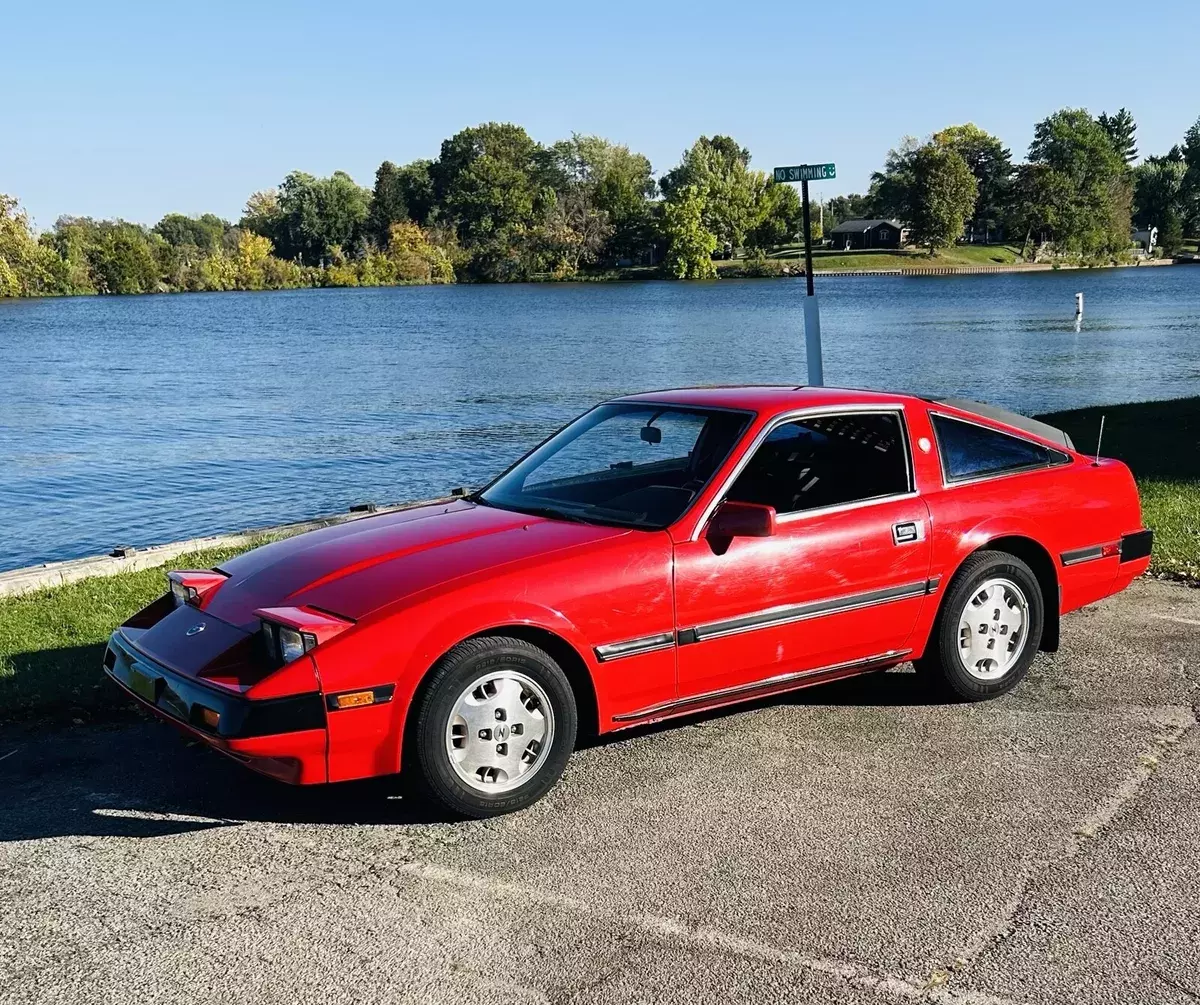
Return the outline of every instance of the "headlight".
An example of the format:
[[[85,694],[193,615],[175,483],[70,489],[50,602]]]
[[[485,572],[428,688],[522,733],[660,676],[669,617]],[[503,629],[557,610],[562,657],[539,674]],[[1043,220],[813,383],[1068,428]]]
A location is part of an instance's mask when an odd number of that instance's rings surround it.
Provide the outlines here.
[[[169,588],[176,607],[187,605],[200,607],[204,598],[227,580],[225,573],[212,571],[178,570],[167,573]]]
[[[260,635],[268,663],[277,666],[293,662],[308,653],[322,643],[333,638],[353,626],[354,622],[337,616],[305,608],[282,607],[257,609],[254,613],[260,620]]]
[[[301,657],[314,648],[318,642],[316,636],[289,626],[275,623],[265,620],[261,621],[260,633],[270,662],[278,664],[287,664]]]
[[[284,663],[288,663],[304,655],[306,648],[305,640],[302,633],[290,627],[280,626],[279,631],[280,654]]]

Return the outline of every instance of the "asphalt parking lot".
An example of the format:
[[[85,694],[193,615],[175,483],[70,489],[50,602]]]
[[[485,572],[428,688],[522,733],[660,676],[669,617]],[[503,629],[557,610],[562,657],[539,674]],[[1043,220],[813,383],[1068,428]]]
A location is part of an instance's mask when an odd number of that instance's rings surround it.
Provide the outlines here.
[[[1005,1003],[1009,1002],[1190,1003],[1200,1002],[1200,590],[1140,581],[1125,594],[1065,619],[1062,652],[1039,660],[1027,681],[1006,699],[978,706],[922,704],[911,674],[894,672],[806,691],[773,703],[629,735],[579,751],[550,797],[523,814],[477,823],[439,823],[377,783],[316,791],[281,788],[182,740],[164,724],[138,723],[39,736],[9,732],[0,741],[0,996],[2,1002],[588,1002]]]

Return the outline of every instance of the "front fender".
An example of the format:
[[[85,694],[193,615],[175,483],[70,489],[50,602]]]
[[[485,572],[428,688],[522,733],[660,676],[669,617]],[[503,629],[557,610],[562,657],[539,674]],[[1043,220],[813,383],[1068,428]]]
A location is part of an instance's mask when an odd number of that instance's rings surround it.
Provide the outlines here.
[[[486,604],[454,611],[428,627],[415,646],[397,682],[397,695],[403,694],[410,700],[424,676],[439,658],[463,639],[500,630],[507,626],[532,627],[552,633],[568,643],[586,664],[590,674],[594,668],[595,658],[582,632],[561,612],[534,603],[522,602],[503,602]]]
[[[385,704],[329,713],[329,777],[331,782],[399,772],[404,734],[410,706],[423,678],[442,655],[465,638],[514,625],[537,628],[557,635],[576,650],[592,675],[595,659],[580,630],[560,612],[534,603],[517,601],[495,602],[455,609],[444,600],[422,604],[363,627],[334,642],[326,653],[316,652],[326,693],[395,684],[392,700]]]

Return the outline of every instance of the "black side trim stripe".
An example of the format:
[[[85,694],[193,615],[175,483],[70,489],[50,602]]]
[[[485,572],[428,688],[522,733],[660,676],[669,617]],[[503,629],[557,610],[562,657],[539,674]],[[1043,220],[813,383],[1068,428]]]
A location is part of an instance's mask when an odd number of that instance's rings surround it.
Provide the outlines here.
[[[654,651],[670,647],[675,644],[675,636],[673,632],[664,632],[629,640],[598,646],[594,650],[596,657],[600,662],[604,662]]]
[[[789,623],[823,615],[828,615],[925,595],[937,590],[939,580],[926,579],[918,582],[888,588],[770,609],[723,621],[698,626],[679,632],[679,644],[681,645]]]
[[[1104,545],[1098,545],[1064,552],[1060,556],[1062,565],[1065,567],[1099,559],[1103,557]]]
[[[793,622],[822,615],[833,614],[903,599],[908,599],[936,592],[940,584],[940,576],[905,585],[765,610],[735,618],[679,630],[675,633],[667,632],[594,647],[594,652],[600,663],[667,648],[674,644],[682,646],[724,636]]]
[[[788,685],[800,682],[807,678],[825,675],[836,671],[855,669],[867,670],[877,666],[882,667],[899,662],[911,653],[911,649],[889,651],[864,658],[802,671],[785,674],[746,684],[669,701],[612,717],[614,722],[627,722],[655,716],[683,714],[692,706],[704,706],[717,702],[745,700],[753,697],[760,692],[787,689]]]
[[[1145,529],[1135,533],[1122,536],[1120,543],[1120,561],[1124,562],[1149,556],[1152,552],[1153,538],[1153,530]]]

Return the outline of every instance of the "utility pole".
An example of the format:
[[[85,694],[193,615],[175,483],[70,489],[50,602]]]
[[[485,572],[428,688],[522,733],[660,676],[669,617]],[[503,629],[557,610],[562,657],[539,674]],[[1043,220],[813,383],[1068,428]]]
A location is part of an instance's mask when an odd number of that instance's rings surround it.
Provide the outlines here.
[[[802,180],[803,220],[807,295],[804,302],[805,336],[808,382],[811,386],[823,386],[823,360],[818,302],[815,295],[811,241],[810,206],[808,180]]]

